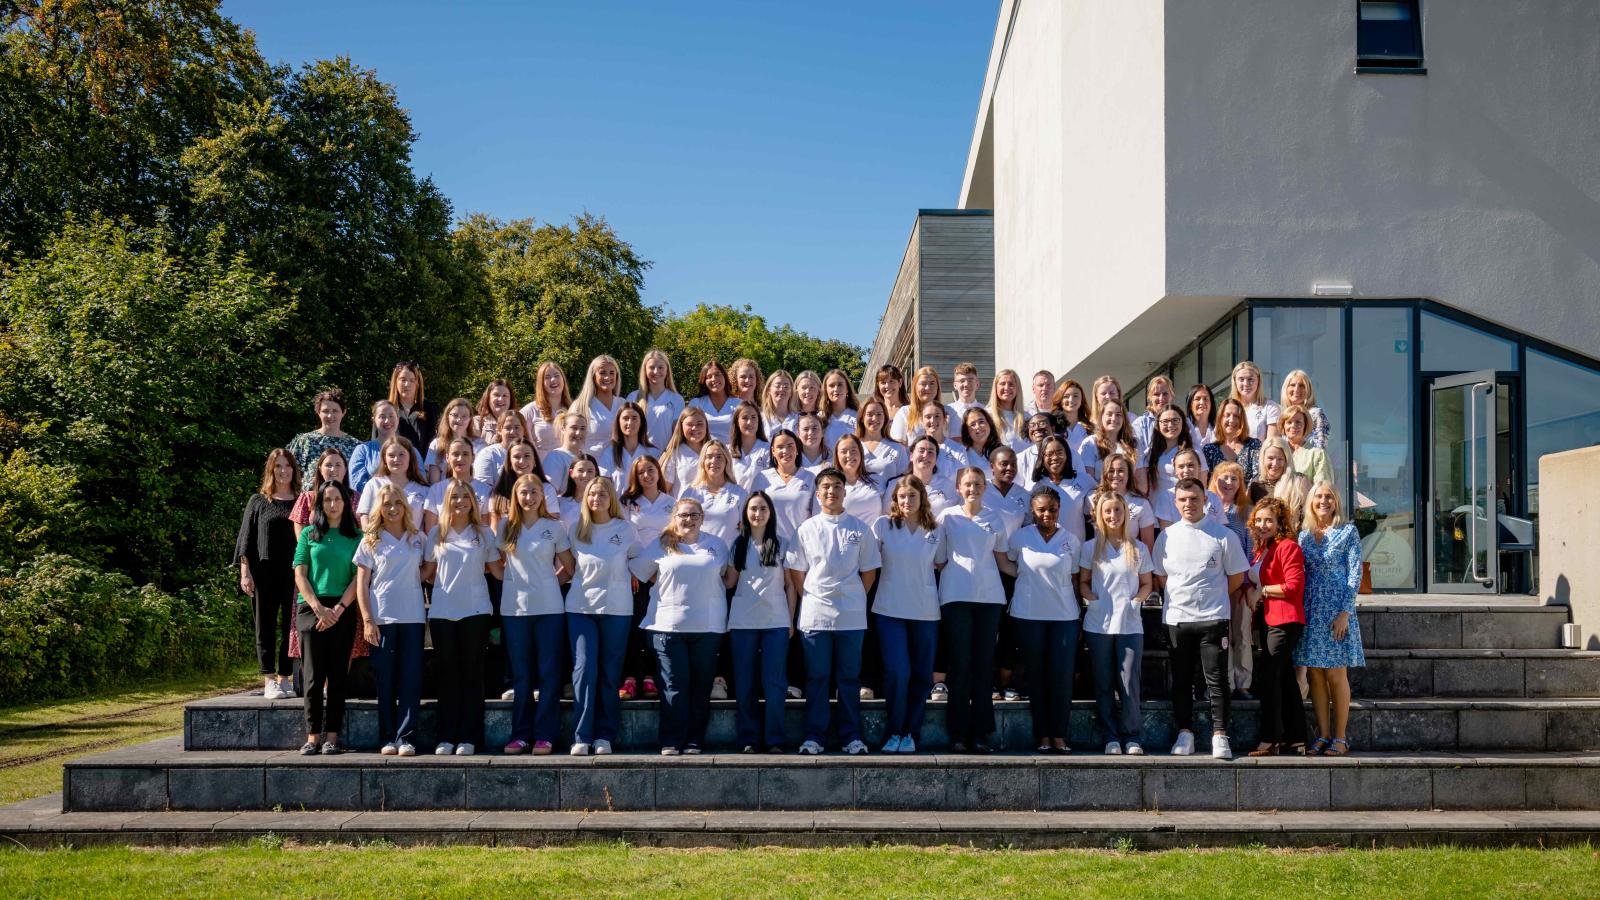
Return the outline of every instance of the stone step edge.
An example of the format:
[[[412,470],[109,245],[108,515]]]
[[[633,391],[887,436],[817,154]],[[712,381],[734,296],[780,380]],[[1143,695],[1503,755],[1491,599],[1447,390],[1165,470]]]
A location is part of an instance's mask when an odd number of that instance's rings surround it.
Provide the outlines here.
[[[1390,709],[1600,709],[1600,697],[1553,697],[1517,698],[1431,696],[1406,698],[1352,698],[1351,710]],[[185,714],[200,712],[245,711],[267,709],[303,709],[303,699],[265,700],[258,694],[241,694],[190,703],[185,706]],[[659,709],[660,700],[620,701],[623,710]],[[1171,700],[1141,700],[1141,708],[1148,710],[1171,709]],[[1028,700],[1007,701],[993,701],[996,709],[1025,709],[1030,705]],[[369,698],[354,698],[346,701],[346,709],[375,707],[376,700]],[[510,710],[513,701],[485,699],[485,710]],[[1255,709],[1259,707],[1259,700],[1232,700],[1231,708]],[[1073,709],[1095,709],[1095,700],[1081,697],[1073,700]],[[735,709],[736,700],[711,700],[712,709]],[[858,701],[866,708],[882,708],[886,701],[875,699]],[[786,708],[804,708],[804,699],[787,699]],[[421,703],[424,708],[433,707],[437,701],[426,697]],[[572,708],[573,701],[563,700],[561,704],[564,710]],[[930,706],[938,707],[940,703],[930,701]],[[1207,701],[1197,700],[1196,705],[1202,705]]]
[[[1148,849],[1264,843],[1271,846],[1410,846],[1432,844],[1571,845],[1600,840],[1600,811],[1236,812],[522,812],[252,812],[60,813],[58,794],[0,809],[0,836],[27,847],[74,846],[114,844],[170,846],[239,843],[266,836],[316,843],[467,844],[520,847],[622,839],[630,843],[666,846],[816,846],[891,843],[1004,847],[1082,847]]]

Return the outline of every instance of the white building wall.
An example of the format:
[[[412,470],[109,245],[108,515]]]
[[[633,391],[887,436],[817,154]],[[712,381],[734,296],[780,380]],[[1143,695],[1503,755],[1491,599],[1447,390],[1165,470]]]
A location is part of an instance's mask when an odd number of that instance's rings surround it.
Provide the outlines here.
[[[1020,371],[1025,381],[1035,369],[1049,368],[1059,376],[1164,293],[1165,199],[1163,5],[1159,0],[1022,0],[995,88],[992,106],[996,264],[996,365]]]
[[[1359,297],[1428,297],[1592,356],[1600,349],[1600,68],[1600,4],[1587,0],[1453,0],[1423,3],[1427,75],[1354,75],[1355,3],[1302,0],[1167,0],[1165,36],[1167,190],[1166,293],[1175,297],[1202,295],[1309,297],[1314,281],[1349,281]]]

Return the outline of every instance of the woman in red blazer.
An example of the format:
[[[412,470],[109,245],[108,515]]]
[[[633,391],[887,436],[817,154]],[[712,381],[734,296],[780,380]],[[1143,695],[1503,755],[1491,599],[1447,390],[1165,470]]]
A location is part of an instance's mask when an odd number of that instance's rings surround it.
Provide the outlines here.
[[[1256,757],[1303,751],[1306,732],[1303,704],[1295,674],[1293,654],[1306,622],[1303,600],[1305,581],[1304,557],[1294,535],[1286,531],[1291,514],[1282,500],[1268,496],[1256,505],[1250,517],[1255,555],[1251,572],[1250,603],[1264,625],[1264,639],[1258,642],[1262,658],[1255,671],[1256,692],[1260,700],[1260,744],[1248,755]]]

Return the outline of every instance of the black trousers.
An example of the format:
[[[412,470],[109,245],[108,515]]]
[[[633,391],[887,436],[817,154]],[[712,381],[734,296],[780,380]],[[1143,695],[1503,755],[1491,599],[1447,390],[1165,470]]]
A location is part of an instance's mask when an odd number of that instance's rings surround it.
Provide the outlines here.
[[[1228,676],[1228,655],[1227,640],[1230,624],[1228,619],[1181,623],[1167,626],[1171,652],[1170,659],[1174,723],[1179,730],[1193,730],[1193,681],[1197,658],[1203,671],[1211,705],[1213,732],[1226,732],[1231,698]]]
[[[291,621],[291,615],[296,604],[296,592],[292,567],[269,561],[262,561],[251,564],[251,575],[255,585],[253,604],[255,638],[259,675],[290,676],[294,670],[288,654],[290,627],[298,627],[298,623]]]
[[[946,715],[947,731],[952,742],[972,745],[986,742],[989,735],[996,731],[991,686],[999,623],[1004,607],[998,603],[954,602],[941,607],[941,629],[939,645],[945,649],[946,681],[949,692]]]
[[[1306,736],[1305,711],[1296,676],[1292,655],[1304,629],[1303,623],[1287,623],[1280,626],[1265,626],[1259,661],[1254,670],[1253,684],[1260,702],[1260,741],[1266,743],[1304,743]]]
[[[484,721],[484,666],[486,645],[492,617],[488,615],[474,615],[458,620],[431,619],[428,624],[434,648],[438,698],[435,722],[435,739],[439,742],[483,744]]]
[[[651,587],[651,582],[642,582],[633,593],[633,603],[632,626],[629,632],[622,674],[624,678],[631,677],[641,680],[646,677],[655,678],[658,673],[658,657],[652,642],[652,633],[641,629],[640,625],[648,609]]]
[[[318,631],[316,616],[307,604],[299,604],[296,621],[301,641],[306,733],[340,732],[342,728],[351,653],[357,616],[346,610],[333,627]],[[338,596],[319,599],[325,605],[331,606],[340,602]]]

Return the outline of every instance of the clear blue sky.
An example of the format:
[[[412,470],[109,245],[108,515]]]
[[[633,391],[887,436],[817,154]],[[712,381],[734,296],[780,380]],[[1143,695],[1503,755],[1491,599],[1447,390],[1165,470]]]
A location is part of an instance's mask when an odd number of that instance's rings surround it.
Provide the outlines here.
[[[295,64],[345,54],[394,85],[420,136],[412,158],[417,171],[432,176],[461,215],[471,212],[561,222],[585,210],[603,216],[654,266],[647,275],[646,300],[680,311],[701,302],[743,305],[817,335],[871,343],[917,208],[955,206],[999,0],[683,0],[588,0],[440,3],[409,0],[233,0],[224,12],[254,31],[267,59]]]

